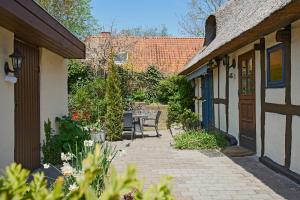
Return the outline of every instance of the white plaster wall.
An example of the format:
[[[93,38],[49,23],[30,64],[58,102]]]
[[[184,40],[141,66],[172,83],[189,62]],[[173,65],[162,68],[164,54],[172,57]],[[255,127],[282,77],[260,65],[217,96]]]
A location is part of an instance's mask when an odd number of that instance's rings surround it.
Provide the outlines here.
[[[214,116],[215,128],[218,128],[219,130],[219,113],[218,108],[219,110],[219,105],[218,104],[214,104]]]
[[[266,113],[265,120],[266,120],[265,127],[265,155],[271,159],[275,162],[281,165],[284,165],[285,161],[285,135],[286,121],[286,117],[287,116],[274,113]]]
[[[292,30],[291,37],[292,35],[291,42],[292,42],[291,47],[291,98],[292,96],[291,100],[292,104],[296,105],[300,105],[300,58],[300,20],[299,20],[292,24]]]
[[[213,70],[213,90],[214,88],[213,94],[214,98],[218,98],[218,70],[219,69],[215,68]]]
[[[4,81],[5,74],[3,68],[5,62],[9,60],[10,67],[11,65],[9,55],[13,53],[14,47],[14,34],[11,32],[1,27],[0,28],[0,86],[0,175],[4,167],[14,161],[14,84]]]
[[[44,130],[44,121],[48,121],[48,117],[52,122],[52,125],[55,129],[55,118],[59,116],[68,115],[68,104],[67,81],[67,64],[64,58],[46,49],[42,48],[40,51],[40,108],[41,144],[45,137]]]
[[[201,78],[199,77],[200,78],[196,78],[195,81],[195,93],[198,98],[202,97]],[[201,122],[202,120],[202,100],[195,100],[195,110],[197,114],[198,112],[198,115]]]
[[[225,132],[226,132],[226,106],[224,104],[220,104],[220,130],[221,130]]]
[[[265,101],[269,103],[285,104],[285,88],[267,88],[266,90],[266,94]],[[271,47],[279,43],[277,42],[276,41],[276,32],[273,32],[265,37],[265,40],[266,50]],[[267,81],[267,58],[266,61],[266,80]],[[267,57],[267,52],[266,55]],[[267,86],[267,82],[266,83]]]
[[[260,61],[261,61],[260,57],[260,53],[259,51],[255,51],[255,79],[256,83],[255,87],[256,99],[256,154],[257,156],[261,156],[261,65]]]
[[[291,50],[291,95],[292,99],[291,100],[292,104],[296,105],[300,105],[300,77],[299,79],[300,71],[300,20],[299,20],[292,24],[291,43],[292,41]],[[292,123],[292,139],[291,160],[291,164],[290,169],[295,172],[299,174],[300,174],[300,117],[298,116],[293,116]]]
[[[220,64],[220,97],[218,98],[225,99],[226,95],[226,67],[222,65],[224,64],[221,61]]]
[[[218,93],[218,68],[214,68],[213,71],[213,89],[214,87],[213,96],[215,98],[219,98]],[[214,104],[214,116],[215,128],[219,128],[219,108],[218,104]]]
[[[292,141],[291,158],[291,162],[290,169],[295,172],[299,174],[300,174],[300,117],[298,116],[293,116],[292,123]]]
[[[266,94],[265,101],[268,103],[285,104],[285,88],[267,88],[266,90]]]
[[[229,78],[229,106],[228,110],[229,114],[229,121],[228,126],[229,124],[228,130],[229,134],[233,135],[238,141],[239,139],[239,114],[238,105],[239,101],[238,92],[238,67],[234,68],[230,68],[229,70],[229,74],[231,73],[233,74],[233,78]],[[230,56],[229,54],[230,60],[231,60],[236,57],[235,54],[231,54]]]

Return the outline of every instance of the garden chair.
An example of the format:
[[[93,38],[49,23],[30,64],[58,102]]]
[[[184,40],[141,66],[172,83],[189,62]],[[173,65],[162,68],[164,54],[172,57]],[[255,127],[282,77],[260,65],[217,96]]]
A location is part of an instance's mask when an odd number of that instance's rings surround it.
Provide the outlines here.
[[[126,132],[130,132],[131,134],[131,140],[133,140],[135,132],[135,127],[133,119],[133,113],[130,111],[125,111],[123,114],[124,123],[123,126],[123,131]]]
[[[157,137],[161,136],[158,131],[158,127],[160,115],[161,115],[161,111],[157,111],[156,114],[155,118],[148,117],[150,118],[145,119],[143,126],[146,127],[154,127],[156,131],[157,135]]]

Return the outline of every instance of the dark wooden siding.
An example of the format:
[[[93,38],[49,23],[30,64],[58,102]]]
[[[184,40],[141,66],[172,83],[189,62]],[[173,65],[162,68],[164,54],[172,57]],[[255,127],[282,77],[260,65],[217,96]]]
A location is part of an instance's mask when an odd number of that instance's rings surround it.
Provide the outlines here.
[[[20,73],[17,75],[18,79],[17,83],[15,85],[15,161],[22,164],[24,168],[31,169],[37,169],[40,165],[40,115],[39,82],[39,52],[38,48],[29,45],[19,41],[15,39],[14,48],[19,50],[24,57],[22,67]]]

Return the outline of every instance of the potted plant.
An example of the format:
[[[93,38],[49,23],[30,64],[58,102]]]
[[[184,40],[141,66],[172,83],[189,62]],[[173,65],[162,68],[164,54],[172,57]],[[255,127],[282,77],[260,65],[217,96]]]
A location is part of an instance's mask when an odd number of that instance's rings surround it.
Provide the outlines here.
[[[97,120],[96,123],[92,124],[88,127],[91,133],[91,139],[95,141],[96,142],[104,142],[105,140],[106,135],[104,129],[104,127],[100,120]]]

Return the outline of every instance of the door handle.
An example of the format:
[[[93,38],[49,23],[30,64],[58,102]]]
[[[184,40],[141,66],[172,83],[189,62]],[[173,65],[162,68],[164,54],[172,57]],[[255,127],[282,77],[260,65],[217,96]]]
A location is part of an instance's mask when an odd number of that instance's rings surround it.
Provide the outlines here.
[[[202,103],[206,102],[208,100],[202,100]]]

